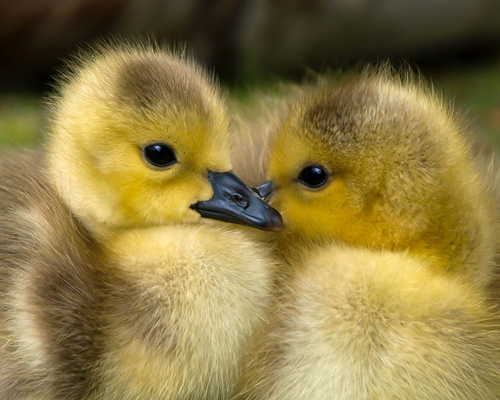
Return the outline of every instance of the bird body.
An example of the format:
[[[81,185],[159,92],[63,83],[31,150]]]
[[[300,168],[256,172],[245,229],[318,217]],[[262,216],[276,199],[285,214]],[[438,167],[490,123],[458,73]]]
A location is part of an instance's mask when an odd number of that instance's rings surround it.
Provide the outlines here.
[[[128,399],[145,398],[223,398],[229,395],[236,379],[241,356],[253,330],[264,318],[272,281],[271,270],[262,262],[269,258],[265,251],[255,249],[255,244],[248,235],[217,227],[200,227],[188,229],[174,226],[167,229],[155,227],[122,235],[113,244],[114,250],[105,265],[116,265],[120,272],[120,280],[112,283],[112,291],[115,295],[105,312],[108,340],[100,368],[103,376],[104,398]],[[237,260],[232,252],[238,252]]]
[[[98,351],[93,344],[97,334],[100,297],[103,281],[94,250],[96,243],[61,200],[43,171],[43,156],[36,152],[4,156],[0,163],[1,188],[0,237],[1,248],[0,327],[2,342],[0,348],[0,392],[3,398],[59,398],[61,393],[71,393],[70,398],[85,398],[86,391],[92,391],[92,374]]]
[[[490,289],[496,273],[499,222],[493,193],[469,147],[469,143],[459,124],[431,91],[415,81],[399,79],[386,70],[346,77],[340,82],[319,85],[294,105],[272,138],[268,174],[276,188],[270,203],[283,214],[285,229],[278,236],[278,252],[282,258],[281,280],[269,320],[252,350],[243,376],[239,399],[296,399],[494,399],[500,396],[500,317]]]
[[[435,270],[433,264],[404,252],[380,251],[357,249],[343,245],[329,245],[305,253],[303,263],[292,265],[294,271],[284,284],[268,324],[253,349],[253,357],[247,366],[240,398],[259,399],[398,399],[498,399],[499,366],[498,345],[500,338],[497,315],[483,292]]]
[[[265,245],[257,246],[247,228],[230,227],[212,219],[220,219],[268,229],[279,229],[280,217],[231,173],[228,123],[224,104],[213,80],[193,62],[170,52],[144,45],[104,47],[83,56],[61,82],[59,92],[51,100],[52,123],[45,151],[11,155],[0,160],[0,398],[18,399],[227,399],[234,387],[244,349],[254,330],[264,319],[272,286],[273,262]]]

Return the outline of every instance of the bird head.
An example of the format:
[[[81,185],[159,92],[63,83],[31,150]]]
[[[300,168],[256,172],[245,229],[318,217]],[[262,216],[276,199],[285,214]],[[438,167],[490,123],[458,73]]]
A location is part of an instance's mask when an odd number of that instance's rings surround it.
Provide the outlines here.
[[[376,248],[419,248],[423,251],[468,252],[473,245],[469,234],[479,234],[487,213],[484,187],[478,175],[467,144],[458,124],[432,91],[418,82],[403,80],[384,72],[368,72],[333,83],[322,83],[314,88],[293,106],[272,139],[268,174],[275,187],[271,203],[282,213],[286,228],[283,232],[291,244],[290,235],[307,243],[335,240],[352,245]]]
[[[263,202],[232,173],[227,111],[214,79],[192,61],[178,54],[145,47],[126,47],[117,49],[105,48],[83,56],[62,80],[59,92],[52,100],[52,128],[48,144],[49,172],[62,197],[78,217],[92,230],[97,232],[178,223],[201,223],[202,216],[259,227],[263,229],[279,229],[279,215]]]

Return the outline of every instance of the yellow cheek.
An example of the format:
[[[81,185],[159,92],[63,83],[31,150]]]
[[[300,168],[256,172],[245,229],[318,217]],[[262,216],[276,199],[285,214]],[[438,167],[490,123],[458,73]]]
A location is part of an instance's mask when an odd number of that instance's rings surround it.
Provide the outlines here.
[[[285,220],[288,224],[290,230],[296,234],[297,234],[311,240],[316,240],[326,236],[332,235],[333,231],[331,226],[325,220],[325,216],[321,209],[315,208],[314,206],[310,205],[305,206],[297,201],[291,201],[285,211]]]
[[[198,201],[210,199],[213,195],[213,191],[209,182],[200,174],[188,174],[184,171],[181,175],[168,180],[160,184],[157,182],[148,182],[145,178],[133,180],[123,188],[122,207],[127,220],[132,224],[139,224],[143,225],[154,224],[174,223],[193,222],[199,219],[199,215],[189,207],[190,205]]]
[[[286,188],[279,189],[272,204],[283,214],[288,232],[308,240],[315,241],[327,240],[333,238],[344,242],[358,245],[365,241],[368,226],[370,226],[370,216],[365,214],[361,205],[354,199],[352,194],[343,181],[339,180],[323,190],[317,191],[311,191],[301,187],[300,184],[293,184]]]

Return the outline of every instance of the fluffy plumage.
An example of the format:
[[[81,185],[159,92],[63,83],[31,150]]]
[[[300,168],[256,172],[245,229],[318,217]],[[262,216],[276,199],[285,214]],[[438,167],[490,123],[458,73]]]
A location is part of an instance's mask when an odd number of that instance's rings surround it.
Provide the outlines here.
[[[201,218],[191,205],[210,199],[214,193],[208,178],[209,172],[225,172],[231,169],[228,121],[225,105],[212,78],[193,62],[174,53],[145,46],[105,47],[83,56],[61,82],[60,89],[51,102],[52,123],[46,153],[13,154],[0,162],[0,399],[223,399],[229,397],[239,370],[240,358],[255,327],[262,321],[268,304],[273,263],[264,245],[257,247],[248,230]],[[155,167],[145,160],[144,149],[148,144],[161,142],[171,146],[178,161],[167,167]]]
[[[500,396],[500,333],[499,316],[490,288],[496,272],[499,225],[495,197],[479,162],[471,153],[469,141],[456,120],[434,93],[418,82],[398,79],[386,71],[365,73],[315,88],[294,105],[272,139],[268,174],[277,187],[271,202],[283,215],[286,227],[278,239],[283,266],[279,294],[268,324],[252,353],[243,378],[240,399],[357,399],[494,399]],[[314,189],[305,185],[303,171],[313,165],[327,173],[328,179]]]
[[[233,128],[236,133],[233,138],[233,164],[235,173],[250,185],[258,185],[267,179],[267,166],[270,135],[278,126],[287,110],[288,106],[293,99],[297,100],[304,92],[306,85],[299,85],[288,83],[278,83],[266,89],[254,89],[250,92],[237,92],[229,97],[229,106]]]

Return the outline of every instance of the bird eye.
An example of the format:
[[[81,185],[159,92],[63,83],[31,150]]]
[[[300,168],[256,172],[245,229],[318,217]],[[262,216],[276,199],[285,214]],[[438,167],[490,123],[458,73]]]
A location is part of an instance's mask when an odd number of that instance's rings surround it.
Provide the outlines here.
[[[154,143],[147,145],[144,149],[144,156],[147,161],[151,164],[157,167],[165,167],[171,165],[177,161],[175,154],[171,147],[165,144],[161,143]]]
[[[327,182],[328,178],[328,174],[321,166],[307,166],[299,173],[298,180],[306,186],[313,188],[317,188],[323,186]]]

